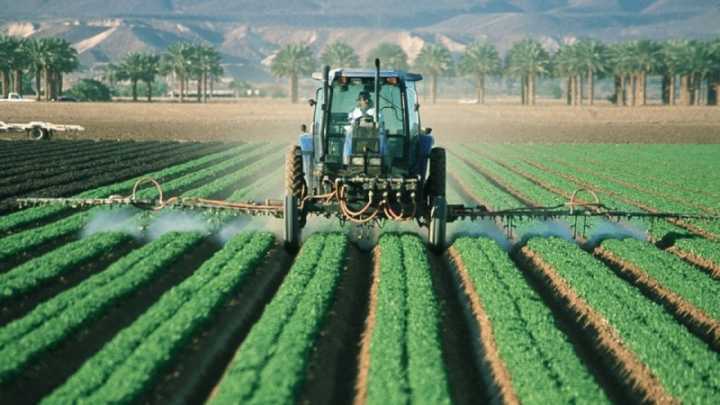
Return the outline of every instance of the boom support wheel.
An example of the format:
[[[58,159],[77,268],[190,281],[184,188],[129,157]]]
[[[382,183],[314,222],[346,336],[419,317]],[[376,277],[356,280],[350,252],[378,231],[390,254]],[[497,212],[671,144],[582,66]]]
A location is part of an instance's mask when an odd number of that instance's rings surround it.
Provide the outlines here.
[[[286,195],[284,201],[283,207],[284,231],[283,236],[286,249],[292,252],[296,251],[299,247],[301,234],[301,229],[298,212],[298,199],[292,195]]]
[[[428,235],[428,240],[431,250],[436,253],[441,253],[444,249],[446,241],[447,203],[445,198],[446,192],[446,152],[444,148],[435,147],[431,150],[430,157],[430,170],[426,187],[430,211],[430,217]]]
[[[437,196],[433,198],[433,202],[431,210],[428,234],[428,239],[430,250],[438,254],[443,252],[445,247],[446,239],[447,208],[447,204],[444,196]]]

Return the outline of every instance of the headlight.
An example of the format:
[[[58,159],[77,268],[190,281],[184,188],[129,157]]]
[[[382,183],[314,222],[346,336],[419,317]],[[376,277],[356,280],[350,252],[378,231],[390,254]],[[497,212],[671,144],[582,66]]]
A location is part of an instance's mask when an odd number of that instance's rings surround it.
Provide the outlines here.
[[[373,157],[368,159],[368,164],[371,166],[381,166],[382,164],[382,159],[379,157]]]
[[[363,166],[364,164],[364,157],[360,156],[362,157],[352,157],[351,160],[351,165],[356,166]]]

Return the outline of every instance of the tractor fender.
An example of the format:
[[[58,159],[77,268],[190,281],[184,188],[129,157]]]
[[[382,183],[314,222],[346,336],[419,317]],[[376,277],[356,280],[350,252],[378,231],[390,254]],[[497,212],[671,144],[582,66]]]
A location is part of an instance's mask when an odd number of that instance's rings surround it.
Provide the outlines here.
[[[303,164],[303,170],[306,180],[308,184],[312,184],[312,162],[314,151],[314,143],[312,135],[304,131],[299,137],[298,143],[300,147],[302,156]]]
[[[418,165],[418,173],[422,174],[423,178],[427,177],[426,176],[427,170],[427,165],[431,150],[434,144],[434,136],[427,134],[420,134],[418,141],[419,154]]]

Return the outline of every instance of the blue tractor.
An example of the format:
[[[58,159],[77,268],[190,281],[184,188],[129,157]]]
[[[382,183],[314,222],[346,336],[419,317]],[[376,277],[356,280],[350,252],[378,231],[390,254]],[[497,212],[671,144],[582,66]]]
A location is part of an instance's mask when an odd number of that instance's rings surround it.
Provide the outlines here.
[[[309,214],[339,217],[343,221],[361,225],[374,225],[386,220],[395,221],[413,221],[422,227],[427,227],[430,247],[440,251],[445,243],[447,210],[445,195],[446,157],[444,148],[433,147],[434,140],[430,129],[421,127],[416,84],[423,77],[418,74],[380,69],[380,60],[375,60],[375,69],[333,69],[325,66],[322,73],[312,75],[322,83],[310,103],[314,108],[313,123],[309,131],[304,127],[298,145],[291,147],[286,157],[285,194],[283,209],[285,240],[291,250],[299,245],[301,231]]]

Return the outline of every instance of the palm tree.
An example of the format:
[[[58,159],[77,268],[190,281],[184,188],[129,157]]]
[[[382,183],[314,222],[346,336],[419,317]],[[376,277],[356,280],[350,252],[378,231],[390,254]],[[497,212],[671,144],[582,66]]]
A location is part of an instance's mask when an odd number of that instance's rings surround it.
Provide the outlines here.
[[[212,98],[214,93],[214,88],[215,82],[223,76],[224,70],[222,66],[218,63],[211,66],[209,73],[210,87],[209,94]]]
[[[595,75],[604,72],[607,67],[607,49],[603,44],[598,41],[589,39],[585,39],[577,42],[575,46],[577,47],[579,66],[587,73],[588,99],[588,104],[594,105],[594,83]]]
[[[376,58],[381,60],[384,67],[388,69],[401,70],[408,70],[409,67],[408,62],[408,57],[404,50],[399,45],[388,43],[380,43],[377,47],[370,51],[366,59],[366,64],[369,66],[374,66],[374,62]]]
[[[710,80],[708,92],[708,100],[709,104],[720,105],[720,39],[715,39],[709,43],[711,57],[713,61],[714,70],[709,80]]]
[[[14,91],[19,94],[22,94],[23,90],[23,75],[25,71],[30,69],[32,62],[27,47],[30,41],[27,39],[20,39],[13,65],[14,67]]]
[[[534,105],[536,98],[536,84],[537,76],[548,74],[550,70],[550,56],[538,41],[530,39],[525,39],[514,44],[507,54],[508,70],[511,75],[521,78],[522,86],[523,104],[527,104]]]
[[[119,67],[119,77],[123,80],[129,80],[131,84],[133,102],[138,100],[137,85],[139,81],[151,82],[157,72],[158,61],[157,56],[138,52],[133,52],[126,55]],[[148,84],[148,92],[151,92],[151,86]]]
[[[315,67],[316,63],[312,51],[308,45],[298,43],[289,44],[282,48],[275,56],[271,65],[271,71],[274,76],[279,77],[289,77],[289,88],[290,98],[292,103],[297,103],[298,99],[298,76],[311,74]]]
[[[353,68],[359,66],[359,57],[351,46],[343,42],[337,41],[328,45],[323,52],[320,58],[322,64],[331,66]]]
[[[179,94],[180,102],[183,102],[186,92],[185,84],[190,70],[190,61],[192,45],[186,42],[179,42],[169,46],[166,53],[162,57],[160,68],[161,73],[165,75],[172,75],[174,86],[178,81],[180,85]]]
[[[677,75],[683,71],[688,61],[683,56],[689,54],[688,49],[690,45],[689,41],[685,40],[671,40],[662,44],[660,52],[663,70],[665,74],[668,90],[667,98],[668,104],[672,105],[676,104]]]
[[[36,100],[40,101],[42,92],[41,79],[41,75],[49,61],[50,53],[47,40],[41,39],[35,39],[31,38],[26,42],[25,47],[30,63],[31,71],[35,77],[35,84]]]
[[[464,74],[471,75],[476,78],[476,87],[478,104],[485,104],[485,84],[487,75],[494,75],[500,73],[501,69],[501,60],[495,46],[484,42],[474,42],[467,47],[463,56],[459,64],[460,71]]]
[[[630,77],[635,70],[635,66],[632,53],[628,43],[617,43],[609,46],[608,51],[609,69],[615,76],[615,100],[617,105],[624,106],[628,104],[628,95],[635,94],[632,87]]]
[[[202,95],[202,101],[207,102],[208,85],[208,81],[213,71],[217,72],[221,70],[220,63],[221,57],[218,51],[211,46],[205,45],[200,45],[195,47],[195,51],[197,67],[199,70],[199,78],[200,82],[198,88]]]
[[[13,66],[13,62],[16,54],[17,54],[18,42],[14,37],[6,36],[0,36],[0,72],[2,88],[2,94],[3,98],[7,98],[10,91],[10,77]]]
[[[629,51],[633,59],[635,70],[633,79],[635,90],[633,100],[638,100],[632,104],[647,105],[647,75],[656,71],[659,66],[660,54],[660,47],[656,42],[648,40],[631,41],[628,45]]]
[[[579,105],[580,101],[579,92],[580,85],[582,80],[580,76],[582,72],[581,57],[577,43],[571,44],[563,44],[553,57],[553,68],[555,75],[566,78],[566,103],[569,105]]]
[[[437,84],[439,76],[450,72],[453,66],[453,60],[449,50],[441,44],[425,44],[419,54],[415,61],[415,69],[423,73],[430,75],[431,79],[431,99],[433,104],[436,104],[437,94]]]
[[[72,72],[79,67],[78,53],[71,45],[71,44],[63,39],[57,39],[53,43],[54,54],[52,60],[51,71],[52,82],[51,89],[51,99],[56,99],[63,91],[63,74]]]

